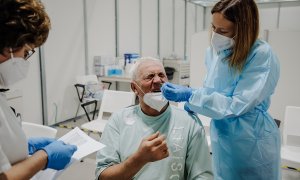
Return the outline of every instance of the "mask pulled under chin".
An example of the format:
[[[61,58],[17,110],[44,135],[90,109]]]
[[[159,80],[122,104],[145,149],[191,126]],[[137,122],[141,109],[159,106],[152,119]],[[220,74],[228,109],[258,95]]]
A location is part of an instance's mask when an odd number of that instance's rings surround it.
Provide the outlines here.
[[[145,103],[150,107],[158,111],[159,112],[161,111],[164,106],[165,108],[165,106],[168,102],[168,100],[164,98],[161,92],[156,92],[152,93],[146,93],[143,98],[144,102]]]
[[[22,58],[16,57],[14,57],[0,64],[0,85],[4,87],[7,87],[20,81],[21,80],[23,80],[27,75],[30,63]]]

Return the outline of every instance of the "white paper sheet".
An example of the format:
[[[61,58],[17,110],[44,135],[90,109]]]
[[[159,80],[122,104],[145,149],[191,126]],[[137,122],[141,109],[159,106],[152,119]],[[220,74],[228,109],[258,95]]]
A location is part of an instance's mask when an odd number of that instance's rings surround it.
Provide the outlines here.
[[[82,158],[105,147],[106,146],[90,137],[77,127],[76,127],[68,133],[63,136],[59,139],[57,140],[60,140],[68,144],[76,145],[77,147],[77,151],[73,154],[71,162],[67,165],[65,169],[70,166],[73,162],[81,160]],[[32,180],[52,180],[57,178],[64,170],[56,171],[58,170],[49,169],[45,169],[47,170],[41,171],[32,178]]]

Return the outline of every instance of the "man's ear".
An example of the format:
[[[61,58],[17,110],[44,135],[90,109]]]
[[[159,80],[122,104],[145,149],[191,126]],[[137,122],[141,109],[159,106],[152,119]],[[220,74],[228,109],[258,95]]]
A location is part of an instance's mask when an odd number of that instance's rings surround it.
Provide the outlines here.
[[[132,90],[135,94],[137,97],[138,93],[134,83],[131,82],[131,88]]]

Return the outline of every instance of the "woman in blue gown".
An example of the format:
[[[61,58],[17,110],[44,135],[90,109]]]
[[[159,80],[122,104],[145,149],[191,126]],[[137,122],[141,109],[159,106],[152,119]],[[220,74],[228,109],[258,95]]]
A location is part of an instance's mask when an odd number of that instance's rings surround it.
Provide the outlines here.
[[[274,180],[281,179],[280,166],[280,134],[275,122],[267,111],[270,105],[270,98],[274,91],[278,81],[280,68],[278,59],[269,45],[264,41],[258,39],[259,29],[259,16],[257,6],[254,0],[221,0],[211,9],[212,17],[212,28],[211,47],[207,48],[205,61],[207,72],[203,87],[198,89],[194,89],[169,83],[165,83],[161,89],[165,97],[169,100],[178,102],[185,101],[185,109],[188,111],[198,113],[212,118],[210,130],[211,136],[214,175],[215,179],[233,180],[248,179],[270,179]]]

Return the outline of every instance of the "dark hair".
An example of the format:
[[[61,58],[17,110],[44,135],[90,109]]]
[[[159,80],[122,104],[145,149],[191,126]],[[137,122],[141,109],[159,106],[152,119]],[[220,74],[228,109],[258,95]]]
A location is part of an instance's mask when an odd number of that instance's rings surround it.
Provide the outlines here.
[[[216,13],[220,13],[228,20],[234,23],[235,37],[235,42],[232,53],[229,57],[229,66],[239,71],[241,71],[244,65],[251,48],[258,37],[259,31],[259,15],[257,6],[254,0],[221,0],[215,4],[211,11],[212,14]]]
[[[27,44],[32,44],[36,47],[41,46],[46,40],[48,36],[50,28],[50,20],[48,16],[42,3],[38,0],[0,0],[0,53],[3,53],[4,48],[9,48],[7,47],[16,48],[20,48]]]

